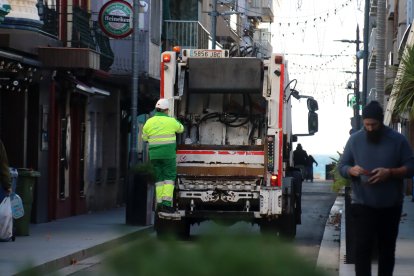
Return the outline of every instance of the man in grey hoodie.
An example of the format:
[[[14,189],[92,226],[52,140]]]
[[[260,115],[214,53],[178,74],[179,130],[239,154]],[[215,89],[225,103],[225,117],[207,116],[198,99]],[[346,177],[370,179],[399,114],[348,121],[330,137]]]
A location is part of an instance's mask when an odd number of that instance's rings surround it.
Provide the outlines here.
[[[378,246],[378,275],[392,275],[395,262],[395,250],[403,201],[403,179],[414,176],[414,158],[412,150],[407,140],[404,136],[383,124],[384,113],[382,108],[377,101],[372,101],[362,110],[363,128],[351,135],[346,145],[339,164],[339,169],[342,176],[351,179],[352,187],[350,214],[353,221],[353,235],[355,242],[355,268],[356,276],[364,276],[371,275],[371,255],[376,239]]]

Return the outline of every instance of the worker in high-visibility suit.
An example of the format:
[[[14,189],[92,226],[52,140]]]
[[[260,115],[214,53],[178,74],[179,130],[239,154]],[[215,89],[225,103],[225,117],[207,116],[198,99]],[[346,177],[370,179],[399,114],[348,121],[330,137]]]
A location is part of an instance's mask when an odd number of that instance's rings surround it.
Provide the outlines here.
[[[143,127],[142,136],[143,140],[149,142],[149,156],[155,172],[157,209],[162,212],[174,213],[173,202],[174,185],[176,177],[176,133],[181,133],[184,131],[184,127],[179,121],[172,117],[168,116],[169,104],[168,99],[161,99],[155,104],[156,111],[154,116],[147,120]]]

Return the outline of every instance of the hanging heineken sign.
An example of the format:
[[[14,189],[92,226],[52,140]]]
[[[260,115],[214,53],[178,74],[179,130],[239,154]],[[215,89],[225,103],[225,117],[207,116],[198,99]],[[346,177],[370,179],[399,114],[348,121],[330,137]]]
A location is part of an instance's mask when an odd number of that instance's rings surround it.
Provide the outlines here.
[[[101,7],[99,14],[99,23],[101,28],[104,33],[113,38],[119,39],[126,37],[132,33],[132,19],[133,13],[132,6],[128,2],[120,0],[111,0]]]

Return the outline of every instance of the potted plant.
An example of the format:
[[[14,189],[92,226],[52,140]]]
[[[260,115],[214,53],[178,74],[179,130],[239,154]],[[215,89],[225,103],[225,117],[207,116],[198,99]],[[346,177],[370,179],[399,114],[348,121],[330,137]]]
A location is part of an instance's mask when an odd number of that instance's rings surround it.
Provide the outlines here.
[[[395,104],[393,112],[395,116],[402,116],[407,112],[410,119],[414,119],[414,55],[414,46],[407,46],[406,50],[405,50],[401,60],[400,69],[395,80],[394,85],[394,93],[392,93],[391,97],[395,97]]]
[[[339,171],[338,168],[338,164],[340,159],[343,153],[337,152],[339,156],[338,158],[329,157],[334,161],[332,162],[333,166],[331,172],[332,176],[333,174],[333,179],[332,190],[338,193],[339,192],[345,187],[350,186],[350,180],[345,178],[341,176]]]

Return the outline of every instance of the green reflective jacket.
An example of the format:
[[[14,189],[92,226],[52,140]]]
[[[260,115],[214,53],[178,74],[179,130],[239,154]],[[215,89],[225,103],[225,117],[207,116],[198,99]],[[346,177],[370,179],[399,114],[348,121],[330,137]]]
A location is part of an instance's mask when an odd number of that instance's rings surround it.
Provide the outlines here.
[[[177,120],[161,112],[156,112],[154,116],[147,120],[143,128],[142,137],[144,141],[148,141],[149,145],[149,151],[150,159],[160,159],[175,158],[176,154],[176,133],[182,133],[184,129],[183,125]]]

